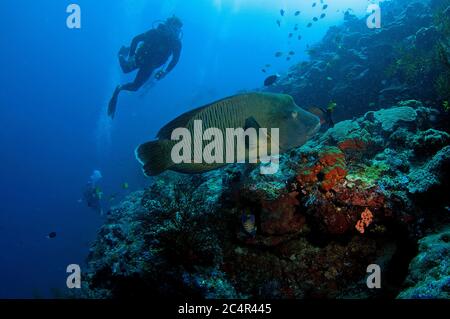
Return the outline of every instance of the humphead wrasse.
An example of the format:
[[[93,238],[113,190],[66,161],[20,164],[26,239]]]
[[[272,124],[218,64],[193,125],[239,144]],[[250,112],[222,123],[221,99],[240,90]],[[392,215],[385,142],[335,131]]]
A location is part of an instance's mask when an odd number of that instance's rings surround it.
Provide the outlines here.
[[[267,132],[264,140],[268,141],[264,148],[270,150],[276,142],[276,149],[281,153],[302,145],[320,129],[320,119],[315,115],[297,106],[291,96],[282,94],[256,93],[247,93],[226,98],[188,112],[178,117],[163,127],[157,135],[158,140],[145,143],[136,148],[136,158],[143,166],[144,173],[148,176],[157,175],[167,170],[190,174],[201,173],[220,168],[228,164],[228,161],[200,162],[194,160],[179,162],[173,162],[173,150],[175,146],[180,144],[180,140],[172,140],[172,136],[176,129],[183,128],[189,135],[188,142],[198,141],[198,122],[202,125],[201,135],[211,129],[218,130],[224,134],[220,138],[224,139],[220,153],[225,155],[230,145],[235,145],[236,136],[229,136],[226,132],[231,129],[241,129],[246,130],[250,128]],[[254,143],[245,141],[246,154],[245,158],[237,158],[236,163],[246,159],[251,151],[259,151],[262,146],[261,139]],[[193,147],[189,149],[189,158],[198,158],[198,153],[203,151]],[[212,136],[201,136],[203,148],[210,143]],[[277,140],[271,138],[272,129],[278,129]]]

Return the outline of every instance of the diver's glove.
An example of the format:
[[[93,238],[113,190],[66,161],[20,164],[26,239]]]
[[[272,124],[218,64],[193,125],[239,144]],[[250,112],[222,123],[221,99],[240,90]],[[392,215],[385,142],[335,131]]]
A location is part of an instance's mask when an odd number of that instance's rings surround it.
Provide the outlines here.
[[[122,46],[118,53],[119,57],[121,56],[125,57],[128,56],[130,52],[130,48],[125,46]]]
[[[161,70],[159,71],[155,74],[155,78],[158,80],[159,80],[163,79],[166,75],[167,73],[165,71]]]

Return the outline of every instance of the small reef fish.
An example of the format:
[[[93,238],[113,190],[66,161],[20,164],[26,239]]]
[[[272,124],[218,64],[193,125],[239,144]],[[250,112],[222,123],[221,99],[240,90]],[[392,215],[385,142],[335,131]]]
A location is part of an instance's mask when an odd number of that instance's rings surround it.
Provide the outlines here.
[[[291,59],[292,58],[288,56],[286,59],[286,61],[290,61]]]
[[[272,85],[277,82],[277,81],[279,77],[278,75],[272,75],[268,77],[267,77],[264,82],[264,86],[266,86],[267,87]]]
[[[281,16],[284,16],[285,14],[285,12],[282,8],[280,11]]]
[[[299,16],[301,12],[302,11],[296,11],[294,15],[297,16]]]
[[[325,109],[316,107],[312,107],[308,109],[309,112],[315,115],[320,118],[321,125],[330,127],[334,127],[334,122],[332,116],[336,106],[335,105],[337,103],[331,102],[330,102],[329,106]],[[330,106],[331,103],[335,104],[333,105],[335,106],[331,107]]]
[[[328,4],[325,4],[322,9],[322,10],[326,10],[328,8]]]
[[[318,20],[317,16],[316,18],[315,16],[313,19],[314,22],[317,22]]]
[[[444,111],[444,112],[448,113],[450,110],[450,105],[449,101],[445,101],[442,103],[442,107]]]
[[[298,37],[298,40],[301,40],[302,38],[302,36],[300,34]]]
[[[293,33],[289,33],[288,37],[291,38],[293,37]]]
[[[52,239],[56,238],[57,234],[56,232],[51,232],[45,237],[48,239]]]
[[[281,27],[281,22],[282,21],[278,20],[276,22],[279,27]]]
[[[337,106],[337,103],[333,101],[330,101],[330,102],[327,107],[327,110],[331,112],[334,112]]]
[[[253,237],[256,236],[257,228],[256,224],[256,220],[255,215],[249,214],[243,214],[241,218],[242,227],[245,232],[249,235]]]
[[[276,142],[281,154],[286,152],[293,148],[301,146],[320,130],[320,119],[315,115],[299,107],[290,95],[265,93],[246,93],[229,97],[209,104],[187,112],[174,119],[162,128],[157,135],[157,140],[151,141],[138,146],[135,153],[138,161],[142,164],[145,175],[150,176],[158,175],[167,170],[183,173],[192,174],[202,173],[223,167],[227,165],[226,161],[207,163],[196,163],[192,160],[187,162],[174,163],[171,156],[172,151],[174,146],[181,142],[172,140],[172,132],[178,128],[185,128],[190,134],[191,138],[194,137],[196,121],[202,121],[203,132],[212,127],[225,133],[227,128],[241,128],[245,129],[253,128],[257,130],[263,128],[279,128],[279,138]],[[237,161],[247,160],[249,151],[258,152],[259,142],[258,145],[249,145],[244,158],[237,159]],[[223,155],[227,154],[226,143],[224,143]],[[190,148],[190,157],[193,158],[194,148]],[[263,147],[271,146],[270,142]]]
[[[294,51],[290,51],[289,54],[289,55],[293,56],[291,55],[295,55],[295,52]]]
[[[319,108],[314,106],[307,109],[310,113],[311,113],[319,117],[320,119],[324,112],[325,111],[321,108]],[[322,124],[322,121],[321,122]]]
[[[326,17],[326,14],[324,13],[322,13],[320,17],[320,19],[322,19]]]
[[[315,1],[312,5],[312,7],[316,7],[317,5],[317,3]]]
[[[129,189],[129,184],[126,182],[122,184],[122,188],[125,190]]]
[[[281,52],[276,52],[275,55],[275,57],[279,58],[280,57],[284,54]]]
[[[313,25],[312,24],[311,22],[307,24],[308,29],[309,28]]]
[[[260,70],[264,73],[268,72],[264,69]]]

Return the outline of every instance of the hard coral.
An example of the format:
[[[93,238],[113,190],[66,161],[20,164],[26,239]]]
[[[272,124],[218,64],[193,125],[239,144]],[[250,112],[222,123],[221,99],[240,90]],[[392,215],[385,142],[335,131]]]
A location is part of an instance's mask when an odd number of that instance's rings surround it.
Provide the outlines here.
[[[374,113],[376,120],[381,123],[383,130],[388,131],[392,131],[396,124],[402,121],[407,122],[414,122],[417,117],[417,112],[413,108],[406,106],[400,106],[395,108],[385,109],[380,110]]]
[[[365,142],[364,141],[360,139],[355,138],[353,139],[349,139],[339,143],[338,145],[341,150],[344,151],[363,151],[365,150],[367,146]]]
[[[92,250],[86,282],[87,295],[101,297],[158,296],[228,298],[384,297],[398,295],[410,261],[416,252],[409,252],[409,243],[423,237],[423,226],[445,218],[441,212],[442,207],[448,206],[448,186],[450,167],[450,147],[434,136],[445,136],[430,129],[433,113],[408,101],[402,106],[417,111],[417,121],[394,121],[397,135],[385,131],[375,114],[344,123],[313,139],[301,147],[280,156],[280,170],[276,175],[261,176],[258,166],[236,165],[198,176],[160,175],[145,193],[138,193],[111,212]],[[385,277],[386,283],[381,290],[360,290],[361,283],[366,277],[365,267],[372,262],[382,264],[392,275]],[[421,136],[441,150],[416,156],[413,143],[415,136]],[[258,229],[255,233],[243,231],[243,214],[247,214],[248,230]],[[359,236],[357,231],[369,231],[371,236]],[[440,288],[446,289],[446,278],[438,283]],[[428,296],[428,292],[414,292],[413,296]],[[430,287],[426,280],[420,289]]]
[[[418,156],[426,156],[433,155],[444,147],[450,144],[450,136],[447,132],[440,131],[433,129],[429,129],[429,130],[418,133],[420,134],[415,135],[412,142],[415,154]]]
[[[378,187],[366,188],[362,186],[357,186],[351,189],[342,186],[337,189],[335,200],[338,204],[343,205],[361,207],[369,207],[373,209],[382,209],[384,206],[385,200],[384,196]]]
[[[427,236],[419,241],[419,254],[412,261],[409,268],[409,273],[406,280],[407,288],[399,294],[398,298],[403,299],[434,299],[439,298],[448,300],[450,297],[450,269],[449,265],[450,255],[450,229],[447,227],[438,232]]]

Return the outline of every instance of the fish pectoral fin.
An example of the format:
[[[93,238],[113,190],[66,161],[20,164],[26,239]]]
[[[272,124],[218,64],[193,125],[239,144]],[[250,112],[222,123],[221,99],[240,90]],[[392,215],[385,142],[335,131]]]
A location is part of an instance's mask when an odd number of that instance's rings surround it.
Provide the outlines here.
[[[254,117],[248,117],[245,122],[245,126],[244,130],[247,130],[249,128],[253,128],[257,130],[259,130],[261,127]]]
[[[250,117],[246,119],[245,126],[245,131],[249,128],[254,128],[257,132],[258,138],[258,142],[256,141],[250,141],[250,144],[246,139],[246,148],[250,150],[257,149],[258,147],[258,143],[260,143],[260,141],[265,141],[265,143],[271,143],[272,141],[272,137],[269,130],[259,130],[262,128],[260,124],[253,118],[255,117]]]
[[[261,127],[254,117],[250,117],[246,119],[245,124],[244,130],[251,128],[255,129],[258,135],[259,130]],[[247,139],[245,141],[245,146],[247,150],[253,150],[257,149],[258,145],[258,141],[255,141]]]

